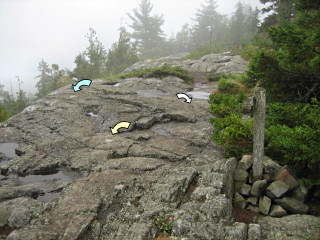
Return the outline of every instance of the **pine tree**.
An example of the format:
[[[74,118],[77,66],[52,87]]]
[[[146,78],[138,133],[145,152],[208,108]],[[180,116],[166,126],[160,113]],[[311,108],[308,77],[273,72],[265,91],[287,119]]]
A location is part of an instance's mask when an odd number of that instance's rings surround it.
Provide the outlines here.
[[[132,28],[133,32],[131,35],[132,38],[136,40],[139,53],[144,57],[144,55],[148,55],[147,53],[155,49],[160,47],[163,43],[164,39],[164,34],[161,28],[164,22],[163,16],[155,15],[151,16],[151,12],[153,8],[153,6],[149,0],[142,0],[139,5],[139,9],[133,9],[134,15],[126,13],[132,21],[130,28]]]
[[[104,72],[105,63],[106,59],[106,53],[105,49],[103,45],[96,36],[96,32],[93,28],[89,28],[89,32],[86,36],[89,42],[89,45],[85,51],[78,54],[75,58],[74,63],[77,65],[71,74],[71,77],[75,77],[78,79],[93,79],[98,78],[102,76]]]
[[[262,9],[262,13],[270,13],[271,11],[271,14],[267,16],[262,24],[261,29],[262,31],[267,29],[269,27],[277,25],[284,23],[289,22],[294,18],[295,14],[295,10],[294,6],[295,4],[295,0],[260,0],[261,3],[265,4],[269,3],[270,5],[267,7]]]
[[[120,73],[126,68],[138,61],[138,59],[136,49],[136,45],[131,43],[130,40],[129,34],[124,27],[120,27],[120,34],[118,42],[114,43],[111,48],[108,52],[107,56],[106,67],[107,74],[105,75],[114,75]]]
[[[210,45],[210,49],[212,41],[218,42],[222,39],[222,35],[223,23],[223,16],[216,11],[217,6],[215,0],[206,0],[206,5],[202,4],[200,9],[198,9],[195,15],[195,19],[193,19],[196,23],[192,30],[192,34],[193,44],[198,48],[206,45]]]
[[[52,81],[51,70],[49,67],[48,63],[47,63],[42,59],[40,63],[39,62],[38,70],[40,71],[40,75],[39,75],[35,78],[39,78],[39,80],[36,84],[38,91],[36,94],[37,97],[41,98],[50,92],[51,83]]]

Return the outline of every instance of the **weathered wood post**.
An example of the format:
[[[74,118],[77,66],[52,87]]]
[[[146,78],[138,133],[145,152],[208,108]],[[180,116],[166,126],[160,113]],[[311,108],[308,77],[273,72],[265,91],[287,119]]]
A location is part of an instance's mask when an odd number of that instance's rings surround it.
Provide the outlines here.
[[[253,149],[253,181],[256,181],[262,179],[263,169],[264,146],[265,119],[266,111],[266,91],[264,88],[258,87],[254,93],[254,126]]]

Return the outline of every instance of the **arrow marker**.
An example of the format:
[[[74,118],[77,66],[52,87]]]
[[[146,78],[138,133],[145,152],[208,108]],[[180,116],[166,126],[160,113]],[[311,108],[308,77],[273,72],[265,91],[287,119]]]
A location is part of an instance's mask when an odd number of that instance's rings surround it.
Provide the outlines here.
[[[129,122],[121,122],[117,124],[112,128],[110,127],[112,134],[113,135],[118,133],[118,129],[120,128],[124,128],[128,129],[131,123]]]
[[[92,81],[93,80],[87,79],[83,79],[79,81],[75,84],[72,84],[74,91],[75,92],[82,90],[83,89],[79,87],[86,86],[90,86],[90,85]]]
[[[176,94],[178,98],[179,99],[183,98],[186,100],[184,101],[190,104],[192,100],[192,97],[189,97],[187,94],[183,93],[178,93]]]

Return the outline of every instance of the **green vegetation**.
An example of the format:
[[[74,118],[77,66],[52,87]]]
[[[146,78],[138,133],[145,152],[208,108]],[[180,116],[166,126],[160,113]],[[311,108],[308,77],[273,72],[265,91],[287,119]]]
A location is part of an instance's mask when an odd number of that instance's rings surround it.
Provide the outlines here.
[[[193,82],[194,77],[188,73],[189,72],[180,67],[173,67],[168,65],[164,65],[164,66],[152,68],[142,68],[128,73],[124,73],[120,74],[111,80],[130,78],[135,77],[148,78],[153,77],[162,78],[168,76],[174,76],[178,77],[182,79],[188,84],[192,84]]]
[[[158,229],[163,233],[167,234],[171,234],[173,226],[173,218],[171,217],[167,218],[167,217],[163,215],[155,219],[155,221],[154,221]]]
[[[272,3],[269,7],[262,11],[267,12],[274,10],[263,22],[257,34],[250,43],[245,43],[233,48],[233,53],[239,54],[250,61],[246,73],[238,76],[231,75],[209,76],[213,79],[219,79],[218,84],[220,94],[215,94],[210,97],[211,112],[214,116],[211,120],[214,126],[213,139],[224,147],[228,156],[235,156],[240,159],[242,153],[252,153],[252,142],[253,126],[252,119],[243,120],[241,109],[243,101],[242,95],[251,95],[257,85],[266,88],[268,109],[266,121],[265,142],[265,154],[283,165],[287,164],[311,187],[314,194],[320,196],[320,177],[319,173],[320,167],[320,105],[319,101],[320,95],[320,15],[320,1],[303,0],[277,1],[263,0],[262,3]]]

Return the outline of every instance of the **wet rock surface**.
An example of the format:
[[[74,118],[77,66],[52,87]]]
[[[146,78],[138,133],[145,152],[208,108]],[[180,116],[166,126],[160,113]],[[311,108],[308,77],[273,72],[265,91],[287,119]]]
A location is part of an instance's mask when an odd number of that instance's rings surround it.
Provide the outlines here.
[[[7,121],[1,124],[0,139],[3,143],[17,142],[16,156],[1,166],[2,177],[0,191],[3,216],[2,227],[10,227],[13,231],[7,236],[9,240],[24,239],[153,239],[159,232],[154,219],[162,215],[175,217],[175,227],[173,233],[180,237],[190,237],[196,240],[214,235],[223,240],[225,226],[232,224],[233,172],[236,166],[236,159],[225,159],[210,140],[212,125],[206,120],[210,117],[208,101],[194,98],[191,105],[176,97],[176,93],[189,91],[193,87],[183,83],[182,79],[171,77],[162,79],[147,79],[135,78],[122,80],[113,85],[106,85],[101,81],[94,81],[90,87],[74,93],[71,86],[64,87],[50,94]],[[8,205],[18,207],[22,204],[16,199],[30,199],[30,204],[20,211],[25,216],[20,218]],[[112,134],[110,128],[124,121],[132,123],[128,129],[120,129],[119,134]],[[55,192],[54,197],[47,197]],[[208,223],[207,228],[202,225]]]
[[[145,79],[141,78],[124,79],[112,84],[97,80],[79,92],[74,92],[71,86],[66,86],[52,93],[0,125],[0,142],[13,144],[14,153],[11,159],[4,155],[0,156],[7,161],[1,165],[0,192],[0,239],[4,233],[7,240],[58,240],[155,239],[160,232],[156,219],[172,219],[172,239],[266,239],[273,230],[267,220],[255,225],[235,222],[232,212],[232,202],[235,188],[234,177],[237,162],[235,158],[226,159],[211,140],[212,126],[209,122],[209,105],[206,99],[194,97],[191,104],[177,98],[176,94],[190,92],[194,87],[183,83],[181,79],[174,77],[167,77],[162,79],[152,78]],[[111,129],[123,121],[131,123],[128,129],[120,128],[118,134],[112,134]],[[223,59],[212,55],[202,59],[206,62],[216,60],[222,65],[229,62],[228,58]],[[252,191],[242,182],[237,182],[244,195]],[[195,87],[203,86],[210,91],[212,84],[195,82]],[[312,219],[308,223],[312,231],[318,220]],[[239,200],[239,204],[248,204],[248,197]],[[251,197],[251,204],[257,204],[258,198]],[[270,169],[279,168],[271,163]],[[191,64],[196,64],[194,60],[187,60]],[[272,209],[278,214],[281,209]],[[211,69],[220,68],[211,65]],[[250,159],[244,163],[249,164]]]

